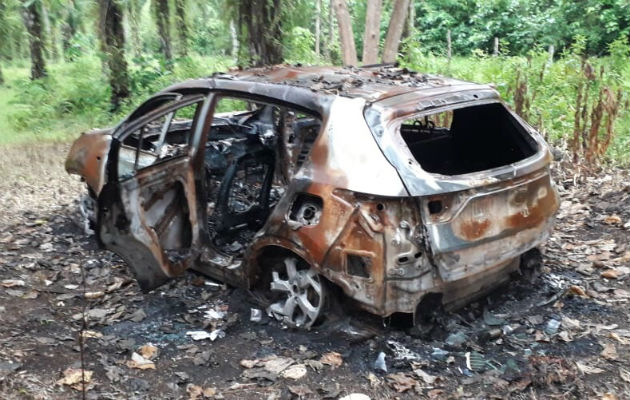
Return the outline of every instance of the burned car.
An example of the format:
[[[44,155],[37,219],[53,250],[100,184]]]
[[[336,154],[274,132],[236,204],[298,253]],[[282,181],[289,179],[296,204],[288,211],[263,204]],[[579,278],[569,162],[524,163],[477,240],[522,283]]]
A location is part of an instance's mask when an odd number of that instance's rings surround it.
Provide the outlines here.
[[[101,243],[126,261],[143,290],[152,289],[192,268],[231,285],[268,290],[268,312],[291,326],[309,327],[325,314],[327,298],[333,289],[371,313],[384,317],[403,312],[420,317],[428,301],[448,309],[459,306],[503,283],[523,265],[523,257],[548,237],[559,201],[549,173],[551,155],[542,137],[517,115],[508,109],[492,87],[390,67],[355,68],[279,66],[239,71],[176,84],[150,98],[113,129],[92,131],[81,135],[72,146],[66,162],[66,170],[85,179],[89,193],[83,207]]]

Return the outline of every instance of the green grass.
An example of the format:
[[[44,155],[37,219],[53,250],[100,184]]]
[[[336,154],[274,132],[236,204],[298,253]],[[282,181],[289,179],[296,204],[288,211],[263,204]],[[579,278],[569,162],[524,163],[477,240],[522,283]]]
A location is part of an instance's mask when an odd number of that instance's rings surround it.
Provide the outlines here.
[[[115,115],[109,112],[109,87],[99,59],[96,55],[85,55],[70,63],[49,64],[49,77],[38,82],[28,80],[29,65],[26,60],[10,65],[3,65],[6,83],[0,87],[0,144],[42,141],[69,141],[83,131],[93,127],[105,127],[115,124],[149,96],[173,83],[187,79],[207,76],[216,71],[224,71],[232,65],[231,60],[224,58],[193,56],[178,60],[170,71],[159,59],[146,56],[130,61],[129,68],[132,96]],[[529,57],[515,56],[489,57],[483,54],[467,57],[454,57],[449,64],[444,57],[425,54],[415,48],[410,48],[402,64],[418,71],[455,77],[479,83],[492,83],[508,103],[513,105],[517,74],[527,79],[527,95],[531,101],[524,117],[553,144],[563,147],[572,135],[575,110],[576,88],[583,76],[578,55],[568,53],[548,65],[546,52],[533,52]],[[615,122],[613,140],[606,154],[606,161],[623,166],[630,166],[630,112],[629,107],[630,79],[630,64],[627,46],[622,43],[617,51],[611,51],[611,56],[588,59],[597,73],[602,66],[605,70],[604,76],[589,83],[589,112],[601,86],[609,87],[615,92],[620,89],[623,94],[622,106]]]
[[[36,142],[64,142],[75,138],[80,132],[90,128],[94,121],[88,115],[51,115],[48,105],[32,102],[26,97],[32,94],[32,90],[24,90],[29,84],[30,65],[23,63],[17,63],[12,65],[3,66],[5,84],[0,87],[0,145]],[[50,70],[51,74],[55,74],[66,67],[62,64],[51,66]],[[25,118],[31,121],[39,120],[42,121],[31,125],[24,122]]]
[[[482,54],[470,57],[453,57],[450,62],[444,57],[423,54],[413,48],[403,65],[422,72],[450,76],[473,82],[493,84],[507,103],[514,107],[517,73],[523,79],[527,80],[527,95],[530,104],[524,117],[530,124],[538,129],[548,141],[555,145],[564,146],[573,133],[578,82],[585,82],[580,57],[569,53],[549,64],[546,52],[532,53],[529,57],[517,56],[507,56],[491,57]],[[617,165],[630,166],[630,111],[628,106],[630,89],[630,59],[626,47],[616,55],[588,59],[598,78],[589,82],[589,115],[601,87],[609,87],[615,95],[619,89],[623,95],[619,112],[614,124],[614,133],[612,141],[607,151],[605,160]],[[603,77],[599,76],[600,67],[604,69]],[[599,134],[603,136],[603,126]]]
[[[129,68],[132,95],[117,113],[111,113],[109,104],[110,90],[99,58],[92,55],[86,55],[71,63],[62,62],[48,65],[48,77],[37,82],[30,82],[29,77],[29,64],[25,61],[3,66],[5,84],[0,87],[0,144],[21,143],[39,141],[57,142],[71,140],[87,129],[114,125],[138,105],[156,92],[172,84],[186,79],[207,76],[214,72],[227,70],[232,64],[231,60],[208,57],[193,56],[178,60],[171,72],[156,58],[145,58],[130,61]]]

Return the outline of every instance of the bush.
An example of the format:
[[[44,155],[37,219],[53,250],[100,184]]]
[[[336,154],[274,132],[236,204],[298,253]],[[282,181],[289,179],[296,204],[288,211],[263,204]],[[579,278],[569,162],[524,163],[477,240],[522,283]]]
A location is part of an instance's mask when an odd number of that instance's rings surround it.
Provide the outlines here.
[[[473,57],[453,57],[450,62],[445,57],[422,51],[418,43],[411,41],[404,44],[402,65],[421,72],[450,76],[474,82],[493,84],[506,102],[542,133],[551,143],[561,146],[568,146],[574,134],[578,92],[582,84],[583,98],[588,100],[585,108],[588,118],[586,131],[592,126],[591,116],[601,93],[605,102],[608,91],[615,98],[621,90],[622,95],[619,110],[614,121],[611,142],[605,150],[605,159],[630,165],[630,114],[628,110],[630,83],[625,77],[630,76],[630,49],[627,38],[621,38],[610,45],[610,57],[588,58],[583,57],[585,43],[584,38],[576,37],[573,46],[557,59],[550,62],[548,53],[542,49],[531,50],[526,56],[489,56],[483,52],[473,52]],[[600,145],[606,142],[606,112],[604,106],[604,115],[597,131],[597,137],[601,139]],[[586,156],[580,152],[577,157]],[[582,101],[581,110],[586,105]]]

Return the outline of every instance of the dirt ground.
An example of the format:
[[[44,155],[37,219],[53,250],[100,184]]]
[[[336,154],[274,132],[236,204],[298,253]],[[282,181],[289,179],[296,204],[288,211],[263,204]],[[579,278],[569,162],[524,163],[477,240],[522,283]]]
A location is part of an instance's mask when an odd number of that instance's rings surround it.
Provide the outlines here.
[[[99,248],[80,226],[76,204],[82,185],[62,170],[67,144],[0,148],[0,201],[3,206],[0,221],[0,398],[55,399],[82,398],[81,353],[85,364],[86,399],[203,398],[246,399],[335,398],[361,393],[373,399],[415,398],[630,399],[630,172],[612,169],[587,179],[570,165],[554,173],[562,198],[556,229],[543,250],[544,272],[532,282],[519,278],[456,313],[440,315],[439,322],[425,330],[411,329],[399,320],[372,318],[358,312],[331,315],[323,325],[308,332],[288,329],[264,316],[260,322],[250,322],[251,309],[257,307],[248,292],[230,288],[192,272],[148,294],[142,294],[119,258]],[[213,332],[214,339],[193,340],[193,331]],[[81,330],[85,339],[82,353],[79,339]]]

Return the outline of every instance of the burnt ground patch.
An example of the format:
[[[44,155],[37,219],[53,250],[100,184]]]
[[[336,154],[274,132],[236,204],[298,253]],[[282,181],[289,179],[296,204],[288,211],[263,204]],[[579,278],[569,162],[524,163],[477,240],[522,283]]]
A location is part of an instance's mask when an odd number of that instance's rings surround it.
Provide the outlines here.
[[[100,248],[78,225],[75,199],[81,188],[53,170],[47,174],[2,183],[8,206],[0,224],[0,398],[81,398],[81,392],[59,382],[67,368],[80,368],[79,334],[83,331],[85,369],[93,372],[86,398],[194,398],[197,388],[206,389],[207,398],[338,398],[351,393],[364,393],[373,398],[599,398],[610,392],[623,399],[630,394],[630,310],[630,272],[630,229],[623,226],[630,221],[630,193],[626,171],[613,171],[575,186],[559,171],[557,175],[563,201],[554,233],[545,246],[543,273],[532,283],[520,278],[455,312],[442,315],[426,332],[419,332],[392,319],[380,319],[356,312],[332,313],[325,323],[308,331],[292,330],[264,316],[261,322],[250,322],[251,309],[259,306],[247,291],[231,288],[192,272],[151,292],[142,294],[120,258]],[[132,355],[148,343],[157,348],[153,370],[130,367]],[[305,367],[305,375],[296,380],[271,366],[282,363]],[[192,340],[190,331],[221,332],[216,339]],[[387,372],[374,366],[382,351]],[[51,165],[61,165],[61,160],[49,156]],[[84,312],[88,325],[82,330]]]

